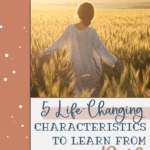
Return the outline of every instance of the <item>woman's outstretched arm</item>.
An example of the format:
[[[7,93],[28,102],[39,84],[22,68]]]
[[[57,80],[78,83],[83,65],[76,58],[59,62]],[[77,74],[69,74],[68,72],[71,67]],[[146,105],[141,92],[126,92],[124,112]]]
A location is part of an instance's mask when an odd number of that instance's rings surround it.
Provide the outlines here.
[[[93,45],[96,52],[109,66],[113,67],[113,66],[118,60],[115,56],[110,53],[110,52],[106,47],[102,41],[99,37],[96,30],[94,30],[93,39]]]
[[[51,54],[53,53],[57,50],[58,50],[63,47],[66,43],[69,30],[68,27],[70,26],[67,26],[62,34],[56,41],[51,44],[48,48],[41,51],[40,52],[39,57],[43,57],[41,56]]]
[[[106,47],[102,41],[99,37],[96,30],[94,30],[93,41],[93,45],[96,52],[109,66],[114,67],[120,72],[123,72],[124,69],[120,62],[115,56],[110,53],[110,52]]]

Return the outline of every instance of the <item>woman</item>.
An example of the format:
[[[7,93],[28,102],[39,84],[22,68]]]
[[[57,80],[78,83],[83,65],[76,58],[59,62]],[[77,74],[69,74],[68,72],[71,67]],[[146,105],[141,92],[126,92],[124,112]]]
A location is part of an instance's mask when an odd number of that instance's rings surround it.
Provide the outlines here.
[[[95,90],[92,95],[93,96],[98,96],[98,92],[97,88],[100,84],[100,78],[102,74],[102,68],[100,60],[101,57],[109,66],[114,67],[116,67],[118,71],[122,72],[123,71],[123,67],[115,56],[113,56],[105,46],[102,41],[99,37],[95,28],[89,27],[94,16],[94,8],[92,4],[88,2],[83,2],[85,3],[80,4],[77,9],[77,13],[80,19],[80,22],[76,24],[69,24],[65,29],[62,35],[49,47],[40,52],[39,56],[51,54],[58,50],[65,44],[67,44],[68,61],[68,65],[71,65],[75,73],[76,82],[74,86],[74,90],[77,90],[79,94],[83,89],[87,89],[87,87],[89,91],[93,89],[95,89]]]

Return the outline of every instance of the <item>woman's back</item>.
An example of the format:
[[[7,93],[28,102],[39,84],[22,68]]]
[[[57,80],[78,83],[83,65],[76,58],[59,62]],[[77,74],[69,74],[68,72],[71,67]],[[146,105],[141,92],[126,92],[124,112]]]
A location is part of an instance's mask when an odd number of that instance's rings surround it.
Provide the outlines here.
[[[75,73],[76,73],[77,81],[77,86],[81,89],[88,87],[92,87],[88,89],[90,89],[95,86],[98,82],[100,78],[102,71],[101,63],[100,62],[99,57],[95,52],[93,48],[93,38],[95,29],[90,27],[88,27],[83,30],[78,30],[75,26],[74,24],[69,24],[71,25],[68,25],[65,31],[65,32],[69,32],[65,35],[67,35],[66,42],[67,46],[68,58],[68,64],[73,64],[72,67]]]
[[[73,62],[78,60],[82,64],[84,68],[84,73],[89,73],[89,68],[91,68],[92,67],[90,63],[89,63],[92,59],[93,46],[92,43],[93,28],[89,27],[83,30],[79,30],[73,25],[75,24],[71,24],[68,26],[69,30],[67,41],[67,51],[69,56],[68,61],[68,63],[73,63]],[[88,67],[85,66],[89,65],[88,66]],[[77,63],[79,63],[78,61]],[[91,69],[90,70],[91,72]]]

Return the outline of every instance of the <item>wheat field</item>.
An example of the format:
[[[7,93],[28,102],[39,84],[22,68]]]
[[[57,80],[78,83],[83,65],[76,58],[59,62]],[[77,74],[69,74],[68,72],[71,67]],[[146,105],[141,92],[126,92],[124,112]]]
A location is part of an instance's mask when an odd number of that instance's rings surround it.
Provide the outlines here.
[[[124,61],[124,71],[121,75],[115,70],[110,69],[110,67],[102,61],[103,69],[103,73],[99,90],[99,97],[150,97],[150,9],[95,9],[95,16],[90,26],[95,28],[106,46],[110,51],[114,55],[120,60]],[[61,49],[53,54],[45,56],[41,58],[38,57],[40,51],[48,47],[60,36],[67,25],[78,22],[79,20],[73,18],[75,12],[75,8],[68,9],[64,8],[60,9],[52,9],[48,8],[44,9],[38,9],[32,8],[31,11],[31,97],[75,97],[75,93],[73,93],[73,82],[72,84],[68,76],[72,73],[67,67],[67,62],[66,45]],[[83,91],[81,97],[90,97],[91,93],[90,91]]]

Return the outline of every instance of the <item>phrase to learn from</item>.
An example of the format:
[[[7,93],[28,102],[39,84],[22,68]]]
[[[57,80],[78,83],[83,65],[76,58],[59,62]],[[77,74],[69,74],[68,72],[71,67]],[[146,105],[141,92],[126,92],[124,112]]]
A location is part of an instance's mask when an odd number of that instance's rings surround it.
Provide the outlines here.
[[[78,106],[78,102],[69,103],[69,105],[63,100],[59,99],[56,106],[51,107],[51,100],[43,100],[41,103],[40,113],[38,115],[45,121],[35,122],[34,125],[34,129],[37,133],[44,132],[48,132],[52,135],[50,140],[52,145],[70,145],[74,146],[79,145],[99,145],[104,150],[106,145],[108,150],[109,148],[116,149],[115,145],[116,146],[131,146],[138,150],[143,150],[142,147],[147,145],[147,137],[145,133],[147,132],[147,125],[145,119],[145,115],[143,107],[133,107],[128,106],[122,107],[108,107],[104,105],[108,102],[107,101],[101,100],[89,99],[89,101],[85,101],[85,107]],[[65,107],[63,103],[67,104]]]

